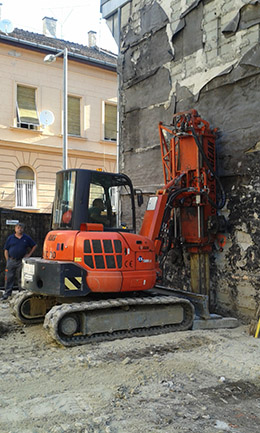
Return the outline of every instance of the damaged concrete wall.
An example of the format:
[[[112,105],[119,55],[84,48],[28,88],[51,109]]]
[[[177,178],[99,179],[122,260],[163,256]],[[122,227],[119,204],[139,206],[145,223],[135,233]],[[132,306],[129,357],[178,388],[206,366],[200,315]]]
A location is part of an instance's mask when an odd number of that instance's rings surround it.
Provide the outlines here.
[[[223,253],[215,252],[211,261],[211,302],[220,310],[233,313],[241,317],[252,317],[260,299],[259,282],[259,241],[260,179],[258,171],[260,143],[260,2],[243,0],[133,0],[129,9],[129,15],[124,24],[121,37],[121,51],[119,65],[121,100],[120,142],[121,146],[121,170],[131,176],[135,188],[139,188],[148,193],[153,192],[164,183],[159,147],[158,122],[170,123],[173,113],[193,108],[215,128],[219,130],[217,143],[218,157],[218,171],[227,194],[227,204],[223,211],[228,221],[227,242]],[[186,261],[177,261],[178,275],[183,274],[183,284],[187,283]],[[144,207],[138,216],[141,222]]]

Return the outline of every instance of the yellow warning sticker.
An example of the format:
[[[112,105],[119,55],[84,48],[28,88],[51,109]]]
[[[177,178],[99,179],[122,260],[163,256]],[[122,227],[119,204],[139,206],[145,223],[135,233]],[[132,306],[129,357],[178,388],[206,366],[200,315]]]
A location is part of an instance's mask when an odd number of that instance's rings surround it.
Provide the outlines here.
[[[70,277],[65,277],[64,283],[67,290],[79,290],[80,287],[82,283],[82,277],[76,277],[68,278]]]
[[[74,262],[82,262],[82,257],[75,257],[74,260]]]

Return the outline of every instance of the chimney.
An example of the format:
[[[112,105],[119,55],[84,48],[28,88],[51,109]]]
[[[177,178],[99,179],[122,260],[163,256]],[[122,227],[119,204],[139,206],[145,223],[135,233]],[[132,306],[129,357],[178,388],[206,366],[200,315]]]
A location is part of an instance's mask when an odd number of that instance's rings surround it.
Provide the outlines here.
[[[43,34],[46,36],[52,37],[56,38],[56,27],[57,21],[55,18],[45,17],[44,17],[42,21],[43,21]]]
[[[88,46],[91,48],[95,48],[96,46],[96,32],[94,31],[89,31],[88,34]]]

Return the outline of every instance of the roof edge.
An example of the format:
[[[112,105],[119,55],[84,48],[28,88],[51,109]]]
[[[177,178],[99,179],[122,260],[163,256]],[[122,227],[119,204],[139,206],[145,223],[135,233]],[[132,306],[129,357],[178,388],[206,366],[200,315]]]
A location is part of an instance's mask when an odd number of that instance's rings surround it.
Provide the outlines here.
[[[0,34],[0,42],[2,42],[11,45],[17,45],[22,47],[26,49],[31,49],[31,50],[45,53],[49,53],[51,52],[55,54],[63,50],[58,48],[57,48],[21,39],[7,35]],[[68,58],[72,60],[77,61],[81,63],[85,63],[113,71],[117,72],[117,65],[113,63],[108,62],[104,60],[94,58],[86,55],[78,54],[72,52],[68,50]]]

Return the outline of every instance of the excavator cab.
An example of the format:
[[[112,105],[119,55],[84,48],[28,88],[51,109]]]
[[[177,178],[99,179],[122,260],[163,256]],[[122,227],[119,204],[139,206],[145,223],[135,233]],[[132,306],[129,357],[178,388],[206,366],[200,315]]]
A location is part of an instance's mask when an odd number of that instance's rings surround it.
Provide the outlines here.
[[[80,230],[82,223],[88,223],[103,224],[104,231],[122,231],[135,232],[135,215],[134,192],[131,181],[126,175],[121,174],[79,169],[71,169],[59,171],[56,176],[56,189],[53,207],[52,220],[52,230]],[[119,194],[121,199],[119,204]],[[127,225],[124,223],[127,219]]]

